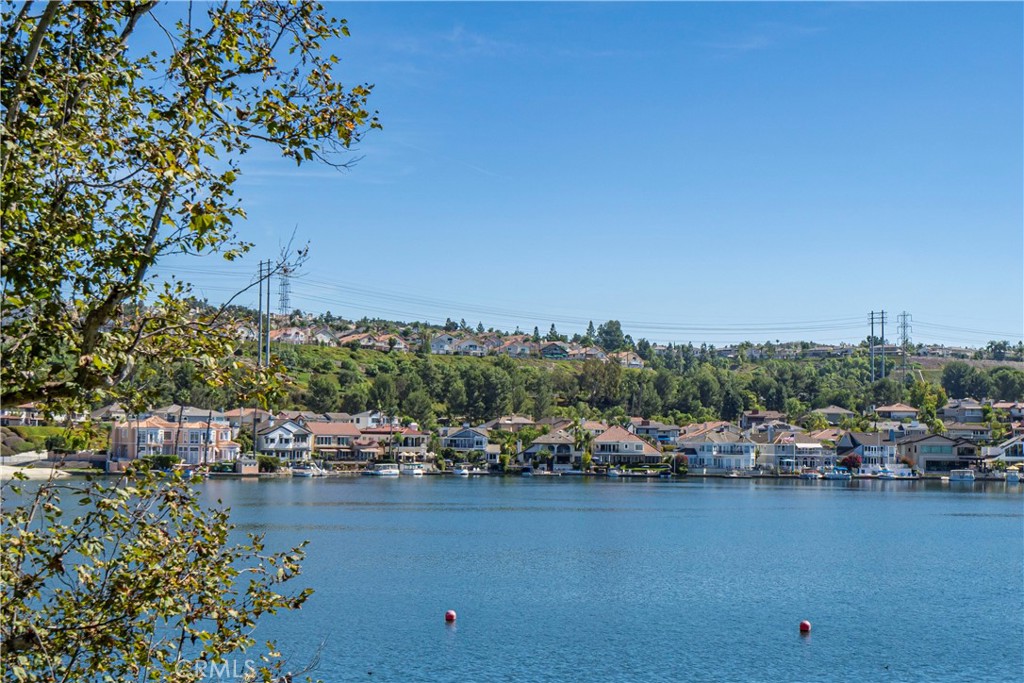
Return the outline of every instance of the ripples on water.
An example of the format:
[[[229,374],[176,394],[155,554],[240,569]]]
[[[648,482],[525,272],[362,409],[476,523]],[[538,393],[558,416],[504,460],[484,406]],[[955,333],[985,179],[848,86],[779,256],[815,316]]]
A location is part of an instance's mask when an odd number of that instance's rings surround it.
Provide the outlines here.
[[[430,478],[383,480],[373,478],[246,482],[216,479],[203,485],[232,509],[238,529],[266,532],[272,548],[311,539],[304,577],[317,591],[303,611],[267,620],[256,637],[275,637],[300,665],[324,636],[328,640],[316,675],[326,681],[893,681],[1019,681],[1024,670],[1024,534],[1021,492],[980,486],[966,491],[927,483],[896,482],[897,486],[837,486],[785,481],[624,482],[583,479]],[[441,619],[446,608],[459,611],[457,626],[446,626]],[[813,633],[803,638],[796,631],[801,618],[813,621]]]

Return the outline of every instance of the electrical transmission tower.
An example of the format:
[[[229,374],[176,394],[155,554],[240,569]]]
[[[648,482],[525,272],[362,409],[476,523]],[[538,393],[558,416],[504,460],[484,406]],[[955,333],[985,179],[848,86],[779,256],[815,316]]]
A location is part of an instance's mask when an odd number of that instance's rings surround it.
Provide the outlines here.
[[[281,268],[278,289],[278,296],[279,312],[282,316],[286,316],[291,312],[290,295],[290,278],[291,268],[286,265]]]
[[[906,384],[907,378],[907,373],[908,359],[910,348],[910,337],[912,316],[908,312],[904,311],[898,316],[900,341],[903,357],[902,369],[903,383]]]

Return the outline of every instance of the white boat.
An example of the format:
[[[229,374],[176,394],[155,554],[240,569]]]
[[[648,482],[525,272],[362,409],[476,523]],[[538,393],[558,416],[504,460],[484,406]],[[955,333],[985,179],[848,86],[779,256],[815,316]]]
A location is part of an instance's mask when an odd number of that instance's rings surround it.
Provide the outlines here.
[[[373,468],[365,470],[364,474],[373,476],[396,477],[400,475],[399,465],[396,463],[377,463]]]
[[[471,472],[469,463],[458,463],[454,466],[453,473],[457,476],[469,476],[470,472]]]
[[[829,480],[834,480],[847,481],[852,480],[852,473],[845,467],[835,467],[825,471],[824,475],[824,479]]]
[[[975,482],[975,473],[973,469],[956,469],[950,471],[949,482]]]
[[[534,472],[532,467],[526,466],[521,471],[521,476],[530,477],[534,476]]]
[[[313,462],[307,463],[299,463],[292,466],[291,471],[293,477],[316,477],[325,476],[326,472]]]
[[[883,467],[878,473],[877,476],[878,479],[887,480],[895,479],[897,477],[893,471]]]
[[[405,463],[400,468],[400,472],[402,475],[417,476],[423,476],[425,471],[425,466],[421,463]]]
[[[811,480],[819,480],[822,478],[822,474],[818,470],[810,469],[805,469],[798,475],[800,479]]]
[[[614,477],[616,478],[621,476],[622,472],[618,469],[612,468],[607,471],[607,476],[610,477]]]
[[[1006,471],[1006,476],[1005,480],[1007,484],[1015,485],[1020,483],[1022,479],[1021,475],[1019,470],[1015,468],[1011,468]]]

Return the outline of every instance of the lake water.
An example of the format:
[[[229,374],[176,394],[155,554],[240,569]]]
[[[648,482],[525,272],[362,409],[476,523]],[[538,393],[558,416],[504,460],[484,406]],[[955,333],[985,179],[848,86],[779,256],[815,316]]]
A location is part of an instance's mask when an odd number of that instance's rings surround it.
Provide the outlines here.
[[[310,539],[303,577],[317,592],[300,612],[269,618],[256,632],[257,639],[276,638],[291,661],[301,667],[326,639],[316,676],[326,681],[450,682],[455,681],[1020,681],[1024,675],[1024,486],[980,482],[971,486],[921,482],[748,480],[624,481],[583,478],[357,478],[259,481],[211,480],[202,485],[210,499],[223,499],[240,531],[266,532],[271,549]],[[455,626],[443,623],[447,608],[459,613]],[[797,633],[802,619],[813,622],[810,636]]]

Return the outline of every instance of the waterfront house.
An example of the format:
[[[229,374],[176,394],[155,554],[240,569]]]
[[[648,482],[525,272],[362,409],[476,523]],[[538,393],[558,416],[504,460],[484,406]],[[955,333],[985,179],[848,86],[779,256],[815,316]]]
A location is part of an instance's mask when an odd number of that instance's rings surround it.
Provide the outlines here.
[[[662,462],[662,452],[644,440],[620,426],[612,426],[606,431],[593,439],[591,446],[592,457],[595,463],[606,465],[657,464]]]
[[[998,453],[997,459],[1001,460],[1011,465],[1024,463],[1024,433],[1010,438],[997,445]]]
[[[539,436],[519,455],[522,463],[534,463],[545,466],[546,462],[538,460],[540,454],[546,451],[550,459],[551,471],[565,471],[579,468],[582,458],[582,450],[576,449],[574,436],[564,430],[558,430]]]
[[[312,453],[314,457],[332,460],[339,460],[343,461],[352,459],[352,442],[361,435],[360,431],[353,423],[334,421],[310,421],[303,426],[311,433],[312,443]]]
[[[134,419],[113,424],[110,435],[109,460],[115,462],[128,462],[141,457],[157,455],[169,455],[173,453],[175,438],[175,425],[159,417],[152,416],[142,419]],[[114,467],[114,471],[123,471],[123,467]]]
[[[858,455],[861,459],[861,465],[857,474],[875,475],[883,468],[893,470],[897,468],[897,459],[898,451],[896,433],[892,431],[886,432],[851,432],[844,434],[836,443],[836,461],[841,460],[849,455]]]
[[[388,458],[403,462],[424,462],[427,458],[427,448],[429,440],[429,434],[420,431],[411,427],[392,425],[384,425],[363,430],[363,435],[374,439],[381,445],[383,452]]]
[[[818,468],[834,466],[836,461],[836,449],[828,444],[804,432],[790,431],[776,432],[772,430],[762,433],[751,433],[750,439],[759,445],[758,464],[784,472],[798,471],[805,468]]]
[[[978,447],[969,441],[936,434],[931,434],[926,436],[906,439],[898,443],[899,456],[909,459],[923,473],[947,473],[951,470],[964,468],[978,462]]]
[[[461,428],[450,430],[447,435],[442,437],[442,447],[451,449],[462,452],[466,452],[476,450],[483,451],[488,443],[488,431],[484,429],[465,426]]]
[[[256,447],[259,453],[276,457],[287,464],[309,460],[311,452],[311,431],[294,420],[280,420],[259,430]]]
[[[875,408],[875,412],[879,417],[893,420],[916,419],[919,411],[914,407],[901,403],[881,406]]]
[[[679,450],[686,455],[691,470],[702,469],[725,471],[755,469],[759,445],[752,440],[723,426],[717,429],[702,432],[694,436],[679,438]]]
[[[239,455],[239,445],[232,440],[232,431],[230,425],[225,422],[210,423],[200,422],[185,422],[174,426],[176,430],[174,452],[183,463],[192,465],[211,464],[224,461],[235,461]]]

